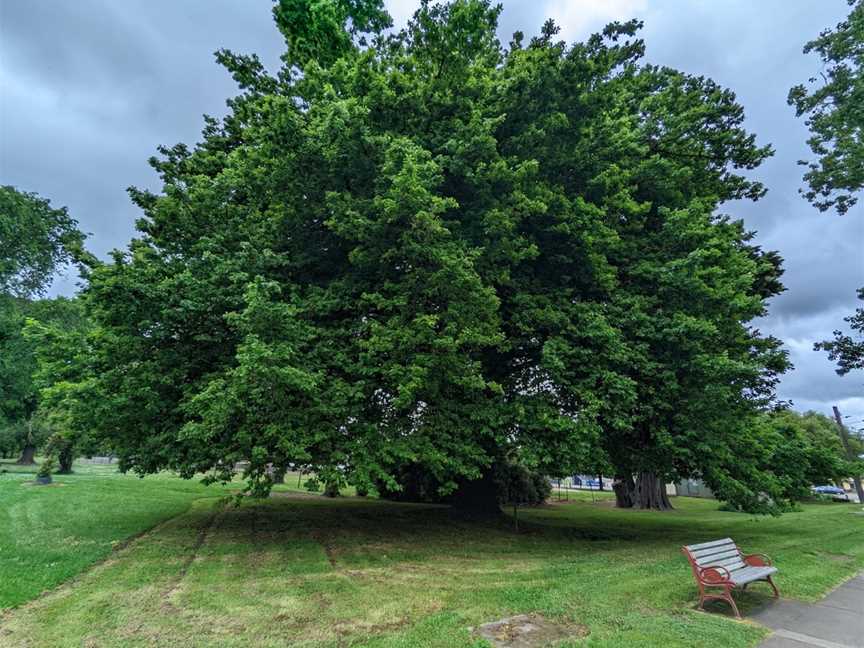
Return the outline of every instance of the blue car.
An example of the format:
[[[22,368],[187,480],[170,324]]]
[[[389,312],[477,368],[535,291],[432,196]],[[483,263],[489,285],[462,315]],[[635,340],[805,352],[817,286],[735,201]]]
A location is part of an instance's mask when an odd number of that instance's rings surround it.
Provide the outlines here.
[[[848,497],[845,491],[839,487],[827,485],[821,485],[812,487],[812,491],[817,494],[829,495],[837,497]]]
[[[586,488],[591,489],[599,489],[600,485],[599,480],[591,478],[583,478],[573,475],[572,480],[573,486]]]

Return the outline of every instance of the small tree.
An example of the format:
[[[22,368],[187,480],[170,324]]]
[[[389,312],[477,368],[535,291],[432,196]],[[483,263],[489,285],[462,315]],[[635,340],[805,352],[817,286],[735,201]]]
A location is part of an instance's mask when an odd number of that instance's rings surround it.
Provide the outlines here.
[[[520,464],[509,461],[498,465],[495,476],[500,503],[505,506],[512,506],[515,526],[518,532],[518,506],[536,506],[545,503],[551,494],[552,487],[547,477]]]
[[[47,484],[52,482],[52,474],[56,466],[56,462],[53,456],[48,456],[41,464],[36,474],[36,479],[37,483]]]

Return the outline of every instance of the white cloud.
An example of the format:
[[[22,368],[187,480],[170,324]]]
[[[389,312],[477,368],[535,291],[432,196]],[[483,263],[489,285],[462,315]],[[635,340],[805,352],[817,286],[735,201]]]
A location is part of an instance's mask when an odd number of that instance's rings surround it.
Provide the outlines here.
[[[387,10],[393,19],[394,26],[397,30],[405,27],[409,18],[411,18],[419,6],[418,0],[386,0],[385,5]]]
[[[582,39],[591,33],[600,29],[612,20],[625,21],[643,14],[647,8],[647,0],[550,0],[545,9],[545,14],[552,18],[561,29],[560,37],[569,42]]]

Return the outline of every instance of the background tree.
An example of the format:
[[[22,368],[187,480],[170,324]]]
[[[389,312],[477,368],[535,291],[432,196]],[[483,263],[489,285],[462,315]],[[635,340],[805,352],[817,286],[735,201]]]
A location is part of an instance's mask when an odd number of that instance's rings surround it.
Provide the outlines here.
[[[776,376],[787,364],[776,342],[749,325],[779,289],[779,257],[756,248],[739,222],[715,213],[724,200],[760,197],[763,187],[742,175],[771,153],[742,128],[743,114],[732,93],[705,79],[643,64],[637,22],[615,25],[573,47],[557,41],[551,21],[527,46],[518,32],[507,49],[495,38],[499,9],[482,0],[423,5],[405,30],[390,35],[378,0],[281,0],[273,12],[287,48],[279,74],[270,76],[255,56],[217,53],[242,88],[223,121],[207,118],[201,145],[165,147],[152,163],[164,183],[160,194],[132,189],[132,198],[142,210],[138,238],[91,274],[86,300],[96,324],[86,376],[76,383],[81,415],[75,425],[95,429],[118,450],[122,468],[147,473],[167,468],[229,480],[235,462],[247,459],[250,488],[261,495],[273,484],[267,466],[305,465],[325,482],[398,492],[413,473],[464,509],[498,512],[501,486],[495,475],[513,457],[548,474],[567,474],[608,460],[619,475],[638,475],[636,505],[662,507],[661,482],[676,475],[702,474],[719,491],[749,507],[764,491],[778,507],[786,501],[780,483],[740,469],[732,457],[755,433],[746,424],[770,402]]]
[[[841,215],[857,203],[857,195],[864,186],[864,112],[860,109],[864,102],[864,0],[848,0],[852,10],[847,18],[834,28],[823,31],[818,38],[805,45],[804,52],[818,51],[826,70],[821,74],[822,84],[811,91],[800,84],[789,91],[789,103],[795,105],[798,116],[807,115],[807,124],[812,134],[808,142],[814,154],[820,157],[818,162],[810,163],[805,178],[811,189],[803,194],[822,212],[834,206]],[[845,320],[852,328],[852,336],[836,329],[833,340],[817,342],[813,349],[827,351],[830,360],[838,362],[837,374],[844,375],[853,370],[864,368],[864,309],[859,309]],[[860,496],[862,492],[859,478],[860,467],[852,473]],[[859,299],[864,299],[864,288],[858,290]]]
[[[822,212],[834,207],[841,214],[845,213],[858,202],[855,194],[864,188],[864,115],[861,110],[864,100],[864,0],[848,0],[852,9],[848,17],[833,29],[827,29],[804,46],[804,53],[816,52],[825,66],[819,77],[810,79],[808,86],[798,84],[789,91],[788,102],[795,107],[797,116],[804,116],[811,133],[808,143],[817,160],[809,163],[801,161],[809,167],[804,177],[809,188],[801,193]]]
[[[33,193],[21,192],[10,186],[0,186],[0,294],[28,297],[44,294],[55,273],[69,263],[82,258],[84,254],[83,248],[84,236],[77,228],[77,221],[70,217],[65,207],[57,209],[51,207],[50,202]]]
[[[834,339],[816,343],[813,349],[826,351],[830,360],[836,362],[838,366],[836,372],[840,375],[844,375],[854,370],[864,369],[864,308],[857,308],[854,314],[843,319],[849,324],[852,334],[847,334],[840,330],[834,331]],[[864,301],[864,287],[858,290],[858,298]]]
[[[82,262],[93,260],[83,249],[84,236],[77,228],[77,222],[69,216],[66,208],[53,209],[47,200],[32,193],[22,192],[10,186],[0,186],[0,424],[6,452],[14,449],[21,453],[20,463],[32,463],[37,446],[44,440],[46,425],[43,419],[34,419],[38,403],[38,392],[32,380],[36,364],[33,346],[23,337],[23,327],[27,316],[53,316],[63,312],[65,300],[30,301],[45,293],[55,273],[71,262]]]
[[[853,466],[849,465],[844,449],[838,437],[835,423],[831,418],[812,411],[801,414],[788,410],[773,413],[768,416],[768,424],[772,430],[782,435],[783,443],[778,445],[776,452],[780,454],[777,461],[788,461],[797,466],[796,472],[788,471],[790,475],[796,477],[795,486],[803,492],[813,485],[829,483],[839,484],[841,480],[853,474]]]
[[[35,438],[28,431],[32,432],[32,424],[28,425],[36,410],[38,400],[36,390],[32,381],[32,375],[36,367],[32,349],[23,337],[22,331],[25,320],[24,310],[27,301],[0,294],[0,426],[4,427],[5,448],[7,453],[20,453],[20,462],[29,464],[34,462],[35,448]]]
[[[37,449],[45,447],[51,435],[58,435],[52,447],[60,449],[56,444],[62,436],[71,434],[59,413],[51,410],[39,395],[44,380],[39,377],[39,341],[24,331],[42,321],[46,329],[73,340],[86,325],[83,308],[78,300],[65,298],[31,300],[0,296],[5,306],[0,311],[0,424],[6,453],[15,452],[20,454],[19,463],[32,465]],[[87,349],[76,342],[65,348],[57,360],[58,366],[72,367],[74,361]],[[61,469],[68,468],[61,453]]]
[[[57,456],[58,474],[71,474],[74,458],[80,454],[91,454],[99,450],[99,444],[88,433],[88,429],[75,424],[82,404],[78,396],[82,386],[87,384],[90,361],[90,337],[94,332],[81,300],[59,298],[55,300],[42,300],[27,319],[22,333],[36,362],[31,381],[38,394],[40,418],[51,431],[45,442],[45,452]]]

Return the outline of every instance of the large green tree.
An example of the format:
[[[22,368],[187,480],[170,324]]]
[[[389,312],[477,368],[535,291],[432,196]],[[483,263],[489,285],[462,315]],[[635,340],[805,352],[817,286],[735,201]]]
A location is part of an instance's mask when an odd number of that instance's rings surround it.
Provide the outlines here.
[[[280,0],[273,13],[287,44],[281,71],[271,76],[256,57],[221,51],[216,55],[242,87],[224,120],[207,119],[201,145],[165,147],[152,163],[164,182],[160,193],[132,189],[132,198],[142,210],[138,238],[93,273],[86,297],[98,325],[76,419],[111,439],[125,468],[145,473],[167,468],[228,479],[236,461],[249,460],[246,475],[256,493],[270,489],[269,466],[303,465],[330,483],[351,482],[362,488],[400,489],[400,475],[421,473],[465,507],[497,509],[495,469],[513,458],[554,475],[610,463],[624,482],[638,476],[627,496],[638,506],[663,507],[663,479],[701,475],[720,493],[750,509],[779,507],[789,499],[776,480],[741,465],[736,456],[755,453],[751,420],[772,399],[775,376],[787,366],[778,342],[749,325],[780,287],[779,257],[759,249],[739,222],[716,212],[724,201],[762,196],[763,187],[743,175],[771,153],[742,128],[743,112],[733,93],[704,78],[643,64],[637,22],[611,25],[585,42],[566,46],[551,21],[527,44],[519,32],[506,48],[495,38],[499,9],[481,0],[422,5],[406,29],[393,34],[379,0]]]

